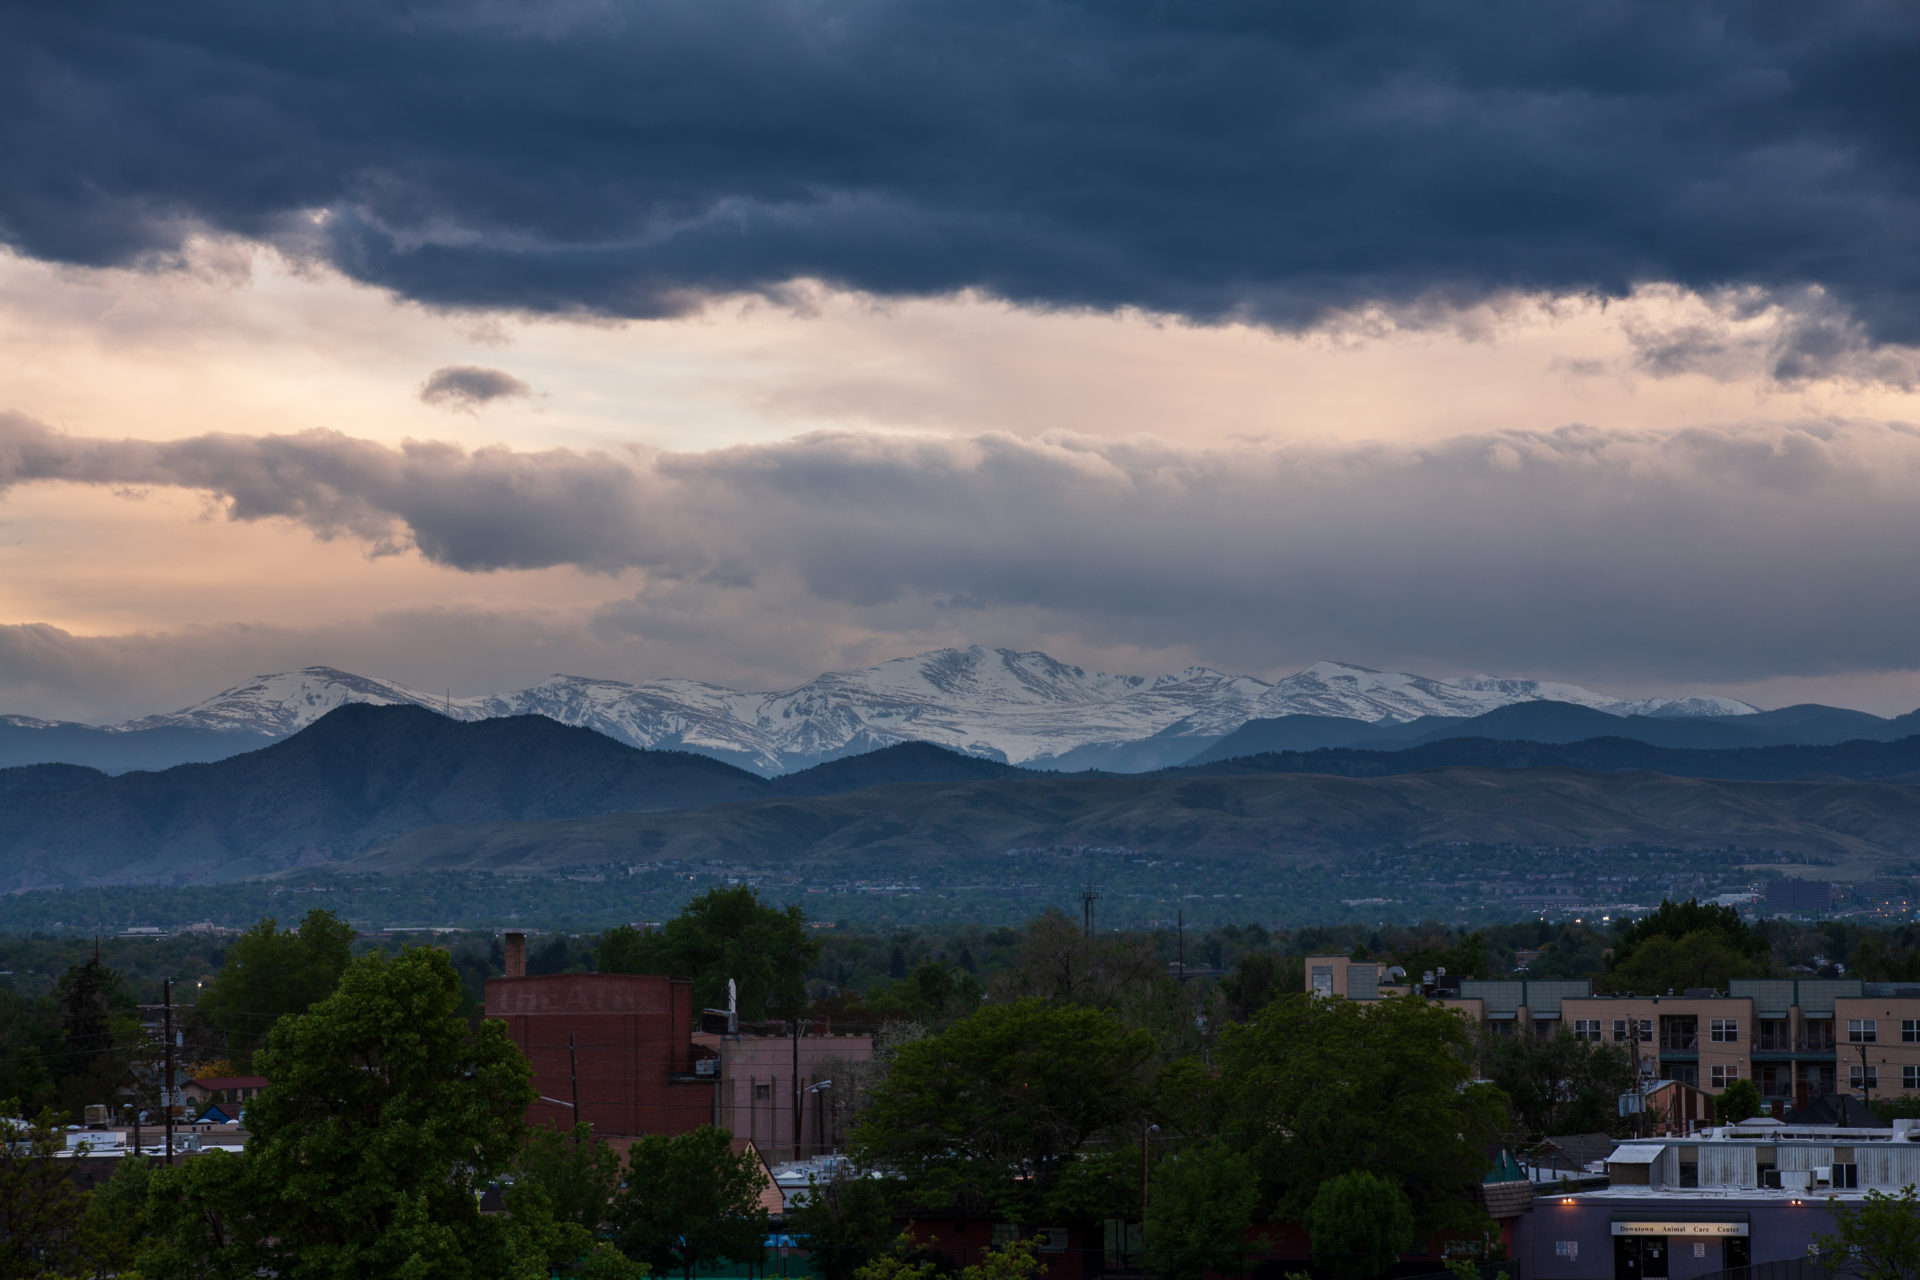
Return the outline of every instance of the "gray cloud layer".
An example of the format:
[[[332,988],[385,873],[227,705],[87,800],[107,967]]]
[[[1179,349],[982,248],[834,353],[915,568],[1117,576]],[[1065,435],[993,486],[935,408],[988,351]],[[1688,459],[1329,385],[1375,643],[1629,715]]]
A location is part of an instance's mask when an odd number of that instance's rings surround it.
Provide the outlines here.
[[[802,276],[892,295],[975,287],[1035,305],[1145,308],[1295,326],[1364,302],[1419,307],[1516,290],[1619,292],[1643,280],[1800,298],[1809,286],[1872,342],[1920,343],[1920,26],[1903,0],[1846,0],[1824,5],[1704,3],[1293,5],[1137,0],[664,0],[553,3],[188,0],[164,4],[13,5],[1,21],[0,236],[33,256],[87,264],[162,261],[196,228],[266,238],[410,297],[438,303],[647,316],[678,314],[714,291],[771,290]],[[1786,353],[1804,367],[1833,333]]]
[[[70,438],[16,416],[0,419],[0,488],[33,481],[180,486],[218,495],[236,521],[281,518],[390,552],[414,546],[429,559],[469,572],[566,564],[607,571],[637,567],[708,602],[727,597],[736,627],[770,606],[913,625],[937,614],[1046,617],[1059,630],[1145,647],[1200,643],[1211,652],[1286,651],[1431,662],[1447,668],[1554,665],[1581,673],[1712,681],[1913,666],[1920,600],[1911,569],[1920,540],[1920,430],[1897,424],[1837,423],[1645,433],[1500,431],[1424,446],[1185,448],[1155,442],[989,436],[960,441],[831,434],[701,454],[530,452],[413,442],[395,448],[330,432],[256,438],[206,436],[163,443]],[[645,631],[658,600],[604,613],[602,629]]]
[[[419,398],[425,403],[455,410],[470,412],[494,400],[524,398],[532,393],[528,384],[501,370],[476,366],[447,366],[434,371],[422,386]]]

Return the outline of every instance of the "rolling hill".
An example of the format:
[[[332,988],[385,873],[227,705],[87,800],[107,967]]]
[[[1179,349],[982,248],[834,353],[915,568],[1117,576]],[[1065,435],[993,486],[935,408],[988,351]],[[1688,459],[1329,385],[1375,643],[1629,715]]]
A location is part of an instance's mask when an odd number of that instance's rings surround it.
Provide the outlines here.
[[[1470,841],[1536,846],[1649,845],[1674,848],[1778,850],[1873,864],[1920,854],[1920,786],[1865,782],[1750,782],[1544,770],[1451,769],[1373,779],[1281,774],[1137,778],[1085,777],[894,785],[836,795],[730,804],[710,809],[535,823],[469,824],[414,831],[360,857],[351,866],[371,873],[460,869],[518,873],[651,859],[706,860],[809,867],[867,865],[903,872],[933,862],[994,857],[1009,849],[1069,845],[1121,847],[1161,856],[1266,861],[1278,873],[1292,860],[1410,845]]]
[[[1828,746],[1780,746],[1721,749],[1680,749],[1659,747],[1621,737],[1600,737],[1565,743],[1472,738],[1448,738],[1396,749],[1329,748],[1316,750],[1268,752],[1182,767],[1167,773],[1217,776],[1250,773],[1322,774],[1345,777],[1382,777],[1449,768],[1520,770],[1555,769],[1606,773],[1651,772],[1676,777],[1752,780],[1839,778],[1858,780],[1920,781],[1920,735],[1891,742],[1852,741]]]
[[[698,754],[641,751],[586,730],[531,716],[460,723],[414,706],[343,706],[281,743],[223,761],[114,776],[64,765],[0,771],[0,888],[107,882],[226,880],[351,856],[413,828],[455,821],[557,818],[738,800],[765,794],[765,780]]]

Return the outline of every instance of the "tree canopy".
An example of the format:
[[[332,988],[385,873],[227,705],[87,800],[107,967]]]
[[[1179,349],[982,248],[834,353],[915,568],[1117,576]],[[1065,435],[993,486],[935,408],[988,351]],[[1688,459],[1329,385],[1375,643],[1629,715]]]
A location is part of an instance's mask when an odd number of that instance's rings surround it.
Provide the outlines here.
[[[1249,1023],[1224,1028],[1215,1057],[1220,1075],[1212,1097],[1211,1127],[1251,1159],[1278,1214],[1303,1222],[1322,1184],[1349,1172],[1370,1171],[1404,1188],[1423,1230],[1485,1227],[1485,1217],[1471,1198],[1487,1169],[1486,1147],[1501,1134],[1507,1119],[1506,1097],[1493,1085],[1473,1083],[1471,1030],[1460,1014],[1412,995],[1373,1002],[1318,999],[1299,993],[1280,997]]]
[[[766,1214],[758,1200],[767,1177],[757,1155],[750,1149],[735,1153],[728,1132],[708,1126],[677,1136],[649,1135],[630,1147],[625,1190],[615,1206],[615,1240],[626,1254],[649,1265],[657,1273],[677,1271],[690,1280],[698,1264],[724,1258],[748,1264],[759,1259],[766,1231]]]
[[[860,1268],[887,1251],[894,1238],[894,1198],[897,1188],[892,1178],[852,1174],[842,1168],[826,1181],[812,1180],[807,1195],[787,1210],[790,1229],[805,1242],[811,1266],[827,1280],[851,1280]]]
[[[1635,1061],[1628,1045],[1584,1042],[1563,1029],[1549,1037],[1526,1035],[1484,1037],[1481,1060],[1483,1074],[1507,1094],[1517,1128],[1523,1136],[1535,1140],[1557,1134],[1610,1131],[1618,1123],[1617,1098],[1636,1085]]]
[[[1085,1162],[1077,1159],[1092,1138],[1123,1126],[1134,1137],[1151,1099],[1154,1037],[1101,1010],[1048,1004],[1030,999],[986,1007],[938,1033],[900,1047],[851,1138],[857,1158],[869,1166],[893,1168],[903,1178],[908,1196],[922,1207],[951,1206],[962,1212],[998,1212],[1013,1221],[1037,1221],[1054,1212],[1079,1216],[1086,1209]]]
[[[1861,1203],[1851,1204],[1832,1197],[1827,1204],[1837,1226],[1833,1234],[1815,1236],[1812,1243],[1818,1253],[1846,1261],[1847,1273],[1863,1280],[1920,1280],[1920,1196],[1910,1184],[1896,1194],[1870,1189]]]
[[[1244,1156],[1218,1141],[1200,1142],[1161,1162],[1154,1172],[1144,1222],[1145,1261],[1150,1269],[1169,1280],[1199,1280],[1208,1271],[1224,1277],[1244,1274],[1249,1257],[1248,1235],[1259,1204],[1258,1180],[1250,1163]]]
[[[332,996],[276,1024],[257,1062],[272,1083],[248,1107],[248,1147],[240,1156],[214,1151],[155,1174],[149,1202],[161,1240],[140,1262],[141,1274],[156,1277],[249,1276],[263,1272],[296,1279],[366,1276],[506,1277],[542,1275],[542,1261],[511,1220],[480,1215],[477,1194],[518,1159],[525,1137],[524,1110],[534,1097],[528,1064],[497,1021],[470,1029],[461,1012],[460,982],[443,953],[421,947],[396,958],[368,955],[348,966]]]
[[[714,889],[693,900],[656,933],[622,926],[603,933],[594,951],[599,972],[670,975],[691,978],[697,1007],[725,1007],[727,980],[737,981],[739,1013],[749,1019],[797,1017],[806,1004],[805,977],[820,950],[799,907],[776,908],[761,902],[752,887]]]
[[[1658,934],[1641,941],[1624,959],[1616,957],[1613,966],[1596,981],[1596,988],[1618,992],[1658,993],[1696,988],[1723,990],[1732,979],[1763,976],[1768,971],[1764,962],[1728,943],[1723,934],[1715,930],[1699,930],[1677,938]]]
[[[1393,1182],[1365,1171],[1353,1171],[1323,1183],[1312,1200],[1306,1220],[1315,1262],[1325,1273],[1348,1280],[1369,1280],[1390,1270],[1400,1254],[1412,1247],[1416,1239],[1414,1216],[1402,1191]]]
[[[199,999],[199,1011],[226,1035],[229,1059],[242,1071],[251,1067],[253,1055],[280,1017],[302,1012],[331,995],[351,960],[352,928],[326,909],[309,910],[297,929],[280,931],[274,918],[264,918],[230,945],[220,972]]]
[[[1621,927],[1598,987],[1609,991],[1658,991],[1710,986],[1721,987],[1733,977],[1761,977],[1768,972],[1769,945],[1766,936],[1742,921],[1735,907],[1701,903],[1691,898],[1682,903],[1664,899],[1658,909]]]

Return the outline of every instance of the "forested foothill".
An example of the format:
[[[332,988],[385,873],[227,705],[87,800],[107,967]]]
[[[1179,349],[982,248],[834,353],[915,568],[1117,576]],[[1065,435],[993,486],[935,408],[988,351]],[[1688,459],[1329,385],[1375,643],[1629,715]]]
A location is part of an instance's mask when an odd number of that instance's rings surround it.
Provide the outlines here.
[[[1395,1256],[1448,1240],[1484,1252],[1497,1237],[1474,1195],[1493,1149],[1528,1150],[1548,1135],[1617,1129],[1614,1101],[1633,1076],[1622,1049],[1571,1038],[1487,1037],[1451,1011],[1416,997],[1353,1003],[1304,995],[1303,957],[1334,952],[1464,976],[1590,977],[1598,989],[1682,987],[1731,976],[1847,973],[1869,979],[1920,979],[1920,929],[1745,921],[1729,907],[1669,902],[1635,922],[1276,931],[1253,925],[1155,932],[1098,931],[1055,911],[1016,927],[878,932],[809,929],[802,915],[737,887],[704,894],[662,928],[532,936],[528,972],[662,972],[692,976],[703,1001],[737,978],[743,1009],[765,1019],[805,1016],[876,1033],[876,1067],[851,1091],[853,1168],[880,1176],[835,1176],[785,1224],[827,1280],[895,1280],[935,1265],[898,1231],[915,1216],[968,1216],[1027,1225],[1142,1223],[1145,1263],[1161,1276],[1238,1273],[1269,1231],[1307,1242],[1322,1274],[1378,1275]],[[587,1130],[527,1132],[528,1066],[498,1025],[480,1016],[480,984],[503,970],[498,936],[453,933],[428,946],[362,937],[320,908],[287,925],[266,918],[242,935],[142,939],[0,938],[0,1097],[15,1129],[0,1163],[0,1276],[137,1274],[151,1277],[385,1274],[640,1276],[757,1257],[767,1231],[751,1163],[716,1130],[646,1139],[622,1157]],[[194,1075],[260,1074],[272,1083],[245,1107],[246,1150],[199,1155],[170,1168],[133,1157],[90,1193],[57,1174],[63,1126],[89,1104],[153,1107],[154,1004],[162,978],[172,979],[181,1070]],[[967,1269],[1008,1280],[1033,1272],[1030,1249],[979,1255]],[[501,1192],[497,1214],[474,1208],[489,1187]]]

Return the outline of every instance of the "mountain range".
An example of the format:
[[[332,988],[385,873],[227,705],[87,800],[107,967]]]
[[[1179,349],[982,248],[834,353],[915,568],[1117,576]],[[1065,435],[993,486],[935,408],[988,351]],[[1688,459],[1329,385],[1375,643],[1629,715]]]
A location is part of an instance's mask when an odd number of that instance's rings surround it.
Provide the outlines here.
[[[1456,841],[1571,846],[1757,847],[1879,862],[1920,853],[1920,734],[1891,742],[1687,750],[1605,736],[1564,744],[1449,737],[1392,751],[1346,748],[1256,754],[1135,776],[1037,771],[912,741],[769,778],[693,752],[644,750],[536,715],[460,721],[419,707],[345,704],[280,742],[226,760],[119,774],[59,763],[0,769],[0,892],[59,885],[222,882],[326,863],[373,871],[453,868],[525,871],[655,858],[852,860],[904,869],[1011,848],[1086,843],[1206,857],[1365,851],[1383,844]]]
[[[0,716],[0,766],[60,761],[118,771],[224,758],[284,738],[344,704],[414,705],[467,721],[533,715],[593,730],[633,747],[694,751],[769,777],[905,741],[927,742],[984,758],[1048,769],[1139,772],[1186,762],[1248,726],[1279,724],[1286,750],[1410,739],[1505,708],[1541,702],[1648,725],[1742,722],[1757,715],[1754,706],[1719,697],[1622,699],[1568,684],[1479,676],[1445,680],[1324,661],[1273,683],[1196,666],[1157,678],[1091,672],[1041,653],[977,647],[939,650],[851,671],[826,673],[782,693],[745,692],[690,680],[665,679],[633,683],[558,674],[515,693],[455,698],[322,666],[263,676],[177,711],[104,726]],[[1279,749],[1281,741],[1256,734],[1247,750]],[[1753,745],[1774,739],[1762,734],[1712,745]],[[1863,737],[1880,718],[1824,708],[1860,719]]]

